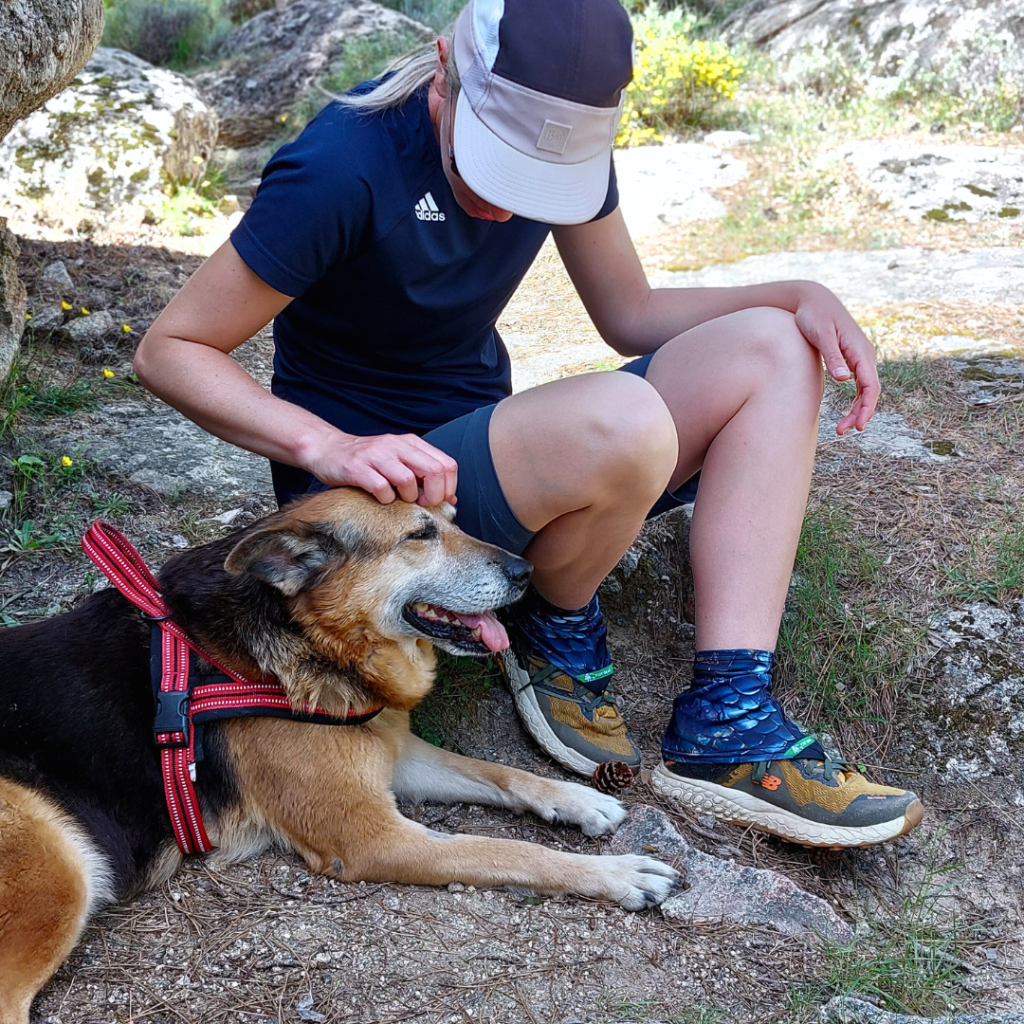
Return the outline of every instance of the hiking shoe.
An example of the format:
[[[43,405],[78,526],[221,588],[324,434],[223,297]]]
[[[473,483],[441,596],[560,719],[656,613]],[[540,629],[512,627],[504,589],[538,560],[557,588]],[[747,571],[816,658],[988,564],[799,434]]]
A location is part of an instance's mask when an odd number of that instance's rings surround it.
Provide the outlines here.
[[[590,776],[601,763],[612,760],[625,762],[632,767],[640,767],[641,753],[630,739],[610,688],[598,695],[559,668],[534,653],[520,650],[517,655],[511,648],[498,653],[498,662],[511,690],[517,711],[527,731],[544,751],[565,767],[584,776]]]
[[[712,813],[716,818],[774,834],[782,839],[807,846],[839,848],[865,846],[879,843],[907,833],[923,819],[923,804],[913,792],[873,784],[849,765],[835,760],[798,759],[735,764],[710,764],[663,761],[652,775],[652,788],[677,808],[698,813]]]

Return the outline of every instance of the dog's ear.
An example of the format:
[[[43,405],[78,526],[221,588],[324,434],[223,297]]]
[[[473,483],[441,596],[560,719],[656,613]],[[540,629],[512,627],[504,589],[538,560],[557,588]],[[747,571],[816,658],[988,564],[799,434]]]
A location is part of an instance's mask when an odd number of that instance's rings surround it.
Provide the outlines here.
[[[321,569],[329,562],[339,563],[344,560],[345,552],[338,539],[331,531],[309,522],[295,521],[277,525],[248,534],[229,553],[224,564],[225,570],[234,575],[247,573],[276,587],[286,596],[294,596],[307,586]]]

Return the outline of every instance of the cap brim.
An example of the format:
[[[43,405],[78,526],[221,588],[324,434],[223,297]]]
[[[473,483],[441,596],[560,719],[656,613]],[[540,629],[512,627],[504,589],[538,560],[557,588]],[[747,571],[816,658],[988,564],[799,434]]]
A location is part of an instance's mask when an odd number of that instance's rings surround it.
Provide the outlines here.
[[[464,95],[455,108],[454,144],[455,158],[459,174],[471,189],[491,204],[521,217],[555,225],[579,224],[591,220],[601,208],[607,195],[610,171],[611,147],[589,159],[573,164],[560,163],[529,157],[500,140],[476,115],[468,99]]]

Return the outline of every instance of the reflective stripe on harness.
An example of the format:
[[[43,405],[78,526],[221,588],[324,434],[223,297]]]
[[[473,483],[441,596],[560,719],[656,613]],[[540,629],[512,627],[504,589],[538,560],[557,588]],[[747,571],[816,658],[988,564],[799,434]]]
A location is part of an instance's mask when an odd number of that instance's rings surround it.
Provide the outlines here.
[[[255,715],[279,717],[330,725],[362,725],[377,716],[384,706],[339,718],[309,706],[292,707],[281,684],[270,676],[255,683],[224,667],[191,642],[185,632],[171,620],[157,582],[134,547],[119,531],[105,522],[95,522],[81,540],[85,552],[126,598],[153,621],[153,641],[151,647],[151,673],[154,691],[154,740],[160,751],[161,769],[167,806],[176,842],[184,854],[205,853],[214,848],[206,834],[194,785],[198,731],[205,722],[226,718]],[[191,663],[190,650],[215,666],[219,674],[202,681],[195,675]]]

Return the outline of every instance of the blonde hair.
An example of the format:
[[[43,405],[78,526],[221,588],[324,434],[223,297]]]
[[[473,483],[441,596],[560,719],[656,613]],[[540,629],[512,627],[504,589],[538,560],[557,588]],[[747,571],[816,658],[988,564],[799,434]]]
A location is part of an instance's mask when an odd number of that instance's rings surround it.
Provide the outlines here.
[[[361,95],[344,94],[338,95],[330,94],[337,102],[368,112],[377,112],[402,105],[421,88],[430,82],[441,67],[436,42],[423,46],[396,59],[387,65],[381,74],[382,80],[370,91]],[[449,90],[449,95],[453,97],[459,91],[459,78],[453,55],[453,32],[445,36],[449,44],[449,51],[452,55],[443,67]]]

